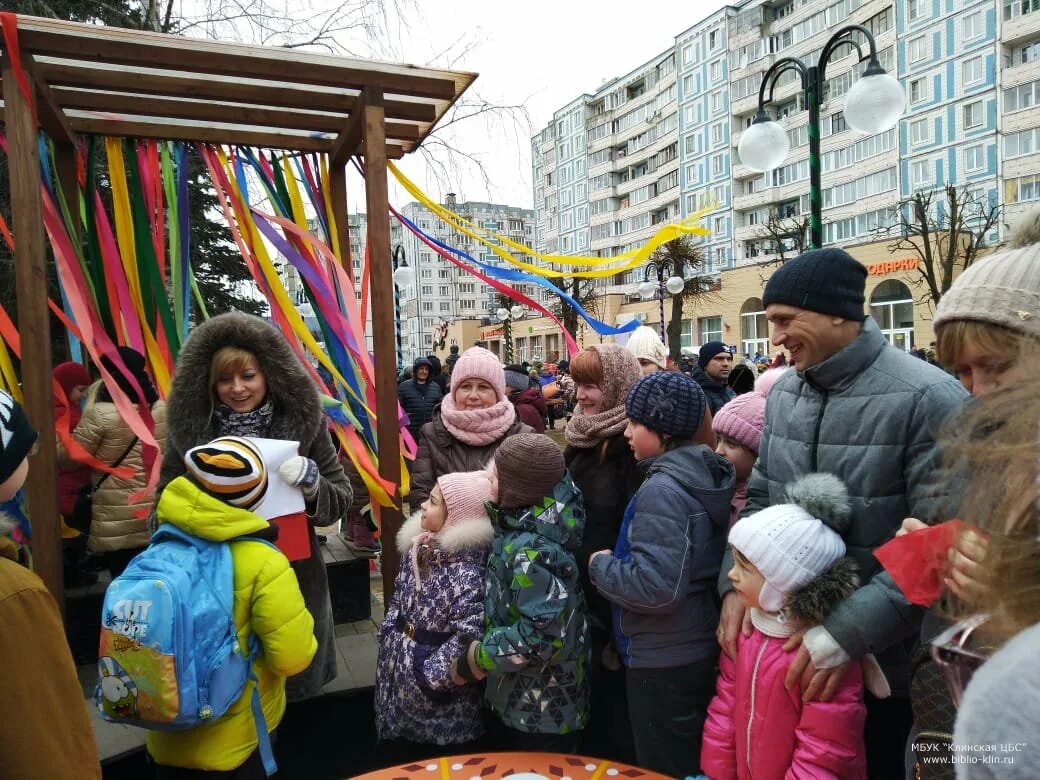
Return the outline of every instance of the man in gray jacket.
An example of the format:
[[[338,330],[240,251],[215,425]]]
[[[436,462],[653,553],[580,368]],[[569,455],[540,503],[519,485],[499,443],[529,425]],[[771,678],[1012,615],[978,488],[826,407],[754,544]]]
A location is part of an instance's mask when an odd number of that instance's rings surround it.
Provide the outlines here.
[[[800,683],[806,699],[829,699],[852,662],[875,653],[893,691],[893,699],[883,701],[867,696],[868,714],[866,732],[870,777],[902,777],[903,753],[912,720],[909,701],[910,651],[919,631],[923,610],[909,604],[873,556],[873,550],[891,538],[908,515],[927,521],[945,519],[941,457],[935,441],[942,425],[968,396],[956,379],[890,345],[874,321],[863,314],[866,269],[841,248],[811,250],[781,266],[768,281],[763,296],[774,345],[788,349],[795,369],[778,380],[768,397],[765,426],[742,517],[784,501],[784,488],[804,474],[818,471],[834,473],[848,485],[853,510],[851,526],[845,537],[849,555],[858,562],[863,586],[831,613],[825,624],[806,631],[786,679],[790,687]],[[718,636],[724,650],[732,656],[746,616],[726,576],[732,557],[728,552],[719,586],[724,598]]]

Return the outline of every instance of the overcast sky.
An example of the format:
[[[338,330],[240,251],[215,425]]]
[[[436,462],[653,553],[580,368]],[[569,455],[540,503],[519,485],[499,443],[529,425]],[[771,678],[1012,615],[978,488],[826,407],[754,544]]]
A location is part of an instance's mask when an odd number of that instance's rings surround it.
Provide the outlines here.
[[[533,0],[521,4],[497,0],[416,0],[417,15],[392,38],[395,58],[415,64],[450,65],[480,74],[473,88],[486,100],[502,105],[526,104],[532,127],[510,125],[476,118],[449,132],[449,141],[480,159],[490,179],[490,186],[473,166],[452,173],[448,182],[430,170],[416,153],[402,160],[402,170],[432,197],[439,200],[445,192],[455,191],[460,199],[487,200],[530,208],[532,204],[530,135],[546,125],[554,111],[582,93],[595,91],[603,82],[623,75],[674,44],[674,36],[725,4],[720,0],[692,0],[683,4],[670,0],[641,0],[637,3],[593,2],[586,0]],[[400,207],[409,199],[391,186],[391,200]]]

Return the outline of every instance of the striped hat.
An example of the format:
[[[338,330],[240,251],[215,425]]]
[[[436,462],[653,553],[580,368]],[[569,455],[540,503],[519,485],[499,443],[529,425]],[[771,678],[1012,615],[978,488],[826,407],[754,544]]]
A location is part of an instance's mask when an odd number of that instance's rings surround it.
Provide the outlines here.
[[[253,510],[264,497],[269,482],[262,453],[254,442],[245,437],[225,436],[189,450],[185,456],[185,463],[189,472],[202,490],[227,503],[248,510]]]

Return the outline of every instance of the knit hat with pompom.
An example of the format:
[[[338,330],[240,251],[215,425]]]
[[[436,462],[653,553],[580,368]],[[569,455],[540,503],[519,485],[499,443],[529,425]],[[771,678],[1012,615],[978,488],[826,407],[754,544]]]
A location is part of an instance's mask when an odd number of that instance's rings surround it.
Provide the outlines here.
[[[846,485],[837,477],[826,472],[804,475],[786,489],[787,503],[774,505],[738,521],[729,532],[729,543],[757,568],[765,580],[758,599],[762,609],[768,612],[778,612],[783,608],[786,597],[820,575],[845,556],[846,548],[842,535],[851,522],[851,506]]]

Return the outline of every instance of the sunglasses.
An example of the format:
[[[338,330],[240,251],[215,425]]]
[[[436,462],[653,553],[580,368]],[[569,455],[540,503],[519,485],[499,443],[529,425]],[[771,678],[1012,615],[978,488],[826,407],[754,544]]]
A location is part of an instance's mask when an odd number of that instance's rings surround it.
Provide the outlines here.
[[[978,629],[984,625],[990,618],[989,614],[981,613],[960,621],[943,632],[932,641],[931,655],[941,669],[947,686],[955,705],[959,707],[962,696],[973,674],[989,657],[996,648],[985,643]]]

